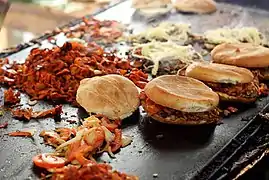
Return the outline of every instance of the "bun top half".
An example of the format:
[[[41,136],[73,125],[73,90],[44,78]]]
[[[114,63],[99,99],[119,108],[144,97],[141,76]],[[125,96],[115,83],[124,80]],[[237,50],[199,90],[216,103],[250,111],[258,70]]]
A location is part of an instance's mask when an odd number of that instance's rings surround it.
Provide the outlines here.
[[[176,0],[175,4],[174,2],[174,7],[179,11],[185,12],[200,13],[200,14],[207,13],[211,13],[216,11],[217,10],[215,1],[213,0]]]
[[[242,68],[234,66],[221,64],[204,62],[198,62],[192,64],[188,66],[185,72],[185,75],[202,81],[218,83],[230,83],[234,84],[241,83],[248,83],[254,80],[254,76],[251,71],[245,68]]]
[[[262,46],[257,46],[247,43],[226,43],[219,45],[214,48],[211,53],[212,58],[214,63],[226,64],[249,68],[261,68],[268,67],[269,65],[269,48],[266,48]]]
[[[151,100],[157,104],[174,109],[185,112],[203,112],[208,111],[214,108],[218,105],[219,101],[219,96],[203,83],[201,81],[188,77],[173,75],[164,75],[156,78],[151,81],[146,85],[144,90],[146,94]]]
[[[131,115],[138,107],[140,103],[139,98],[139,92],[137,88],[134,83],[127,78],[119,75],[104,75],[106,76],[101,76],[90,78],[83,79],[80,83],[80,85],[77,91],[76,100],[87,112],[92,113],[102,114],[106,116],[110,119],[123,119]]]

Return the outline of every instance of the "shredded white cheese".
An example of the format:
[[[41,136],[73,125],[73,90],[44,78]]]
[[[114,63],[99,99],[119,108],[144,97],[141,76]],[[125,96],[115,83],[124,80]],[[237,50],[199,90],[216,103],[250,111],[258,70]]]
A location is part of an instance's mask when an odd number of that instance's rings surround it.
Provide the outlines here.
[[[267,40],[256,28],[252,27],[245,27],[243,28],[236,28],[232,29],[226,28],[218,28],[220,29],[206,31],[204,34],[204,37],[208,43],[212,44],[231,43],[237,43],[244,42],[251,43],[254,45],[266,45],[268,44]]]
[[[149,43],[137,45],[138,46],[134,47],[132,52],[132,56],[139,58],[143,58],[152,61],[154,64],[154,66],[151,73],[156,76],[159,68],[159,62],[162,60],[173,60],[178,59],[184,63],[189,64],[196,60],[200,60],[199,61],[203,60],[202,56],[194,50],[194,48],[190,45],[186,46],[182,46],[178,45],[177,44],[170,41],[166,42],[160,42],[154,41]],[[141,48],[141,55],[139,55],[135,54],[135,53],[138,48]]]
[[[169,22],[164,22],[155,27],[150,28],[139,34],[132,37],[131,38],[132,40],[136,40],[140,41],[144,39],[150,41],[167,41],[171,40],[172,41],[176,41],[184,43],[189,39],[189,35],[191,32],[191,26],[188,24],[176,24]]]

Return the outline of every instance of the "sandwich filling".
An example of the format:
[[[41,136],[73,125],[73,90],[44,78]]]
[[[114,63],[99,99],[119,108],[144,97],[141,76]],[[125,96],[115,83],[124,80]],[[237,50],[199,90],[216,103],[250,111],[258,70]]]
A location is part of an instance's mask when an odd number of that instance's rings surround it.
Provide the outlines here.
[[[216,92],[220,92],[237,98],[244,98],[248,99],[257,98],[259,95],[259,87],[258,82],[254,80],[255,81],[253,81],[249,83],[241,83],[237,84],[225,83],[218,83],[206,82],[206,86],[207,84],[212,90]]]
[[[140,95],[141,102],[143,107],[147,113],[151,116],[157,117],[171,122],[172,121],[179,121],[186,122],[186,124],[189,122],[197,122],[198,125],[200,121],[205,121],[209,123],[212,122],[218,122],[220,118],[220,113],[221,111],[217,108],[214,109],[210,111],[193,113],[185,112],[170,108],[162,106],[158,104],[157,104],[151,100],[149,98],[145,93],[146,92],[141,92]]]
[[[139,45],[135,47],[134,48],[132,52],[132,57],[134,57],[140,59],[145,59],[153,63],[151,70],[151,74],[153,75],[170,74],[175,74],[177,70],[181,69],[195,61],[202,61],[203,59],[201,55],[197,52],[196,52],[192,46],[181,46],[171,42],[157,42],[155,41],[153,42]]]
[[[269,80],[269,68],[261,68],[257,69],[253,69],[252,72],[252,73],[257,75],[259,79],[259,80],[264,81]]]

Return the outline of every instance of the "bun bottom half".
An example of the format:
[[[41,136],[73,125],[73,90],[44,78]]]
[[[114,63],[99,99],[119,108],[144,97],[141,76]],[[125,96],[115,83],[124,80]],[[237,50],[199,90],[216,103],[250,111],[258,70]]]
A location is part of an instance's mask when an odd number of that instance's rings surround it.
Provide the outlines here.
[[[148,114],[148,116],[155,120],[160,122],[162,123],[178,125],[197,125],[214,124],[218,124],[220,121],[220,112],[217,108],[212,110],[209,112],[203,112],[207,115],[203,117],[202,113],[185,113],[186,116],[176,116],[176,118],[174,114],[168,115],[167,117],[163,117],[162,118],[161,113],[150,114],[150,107],[147,105],[146,100],[141,100],[141,104],[144,109]],[[195,120],[187,119],[188,115],[187,114],[191,115],[192,117],[195,116],[199,119]],[[169,110],[171,108],[168,108],[164,107]]]
[[[233,96],[220,92],[216,92],[219,96],[221,101],[227,101],[234,102],[246,103],[248,104],[253,103],[258,99],[256,98],[249,98],[239,97]]]

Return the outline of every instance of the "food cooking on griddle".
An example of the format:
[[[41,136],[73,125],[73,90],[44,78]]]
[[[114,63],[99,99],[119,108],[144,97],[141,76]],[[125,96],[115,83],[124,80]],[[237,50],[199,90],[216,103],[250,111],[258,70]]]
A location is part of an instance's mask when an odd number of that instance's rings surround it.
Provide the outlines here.
[[[175,0],[175,2],[173,4],[176,10],[181,11],[179,12],[197,13],[202,14],[215,12],[217,10],[216,3],[214,0]]]
[[[199,61],[203,61],[203,59],[201,55],[197,52],[194,49],[191,45],[186,46],[182,46],[175,44],[177,43],[169,42],[158,42],[154,41],[149,43],[144,44],[140,44],[136,46],[132,49],[132,57],[135,57],[134,61],[141,61],[141,59],[145,61],[145,62],[141,64],[147,71],[151,71],[151,74],[155,76],[155,75],[160,74],[158,75],[169,74],[176,74],[177,70],[178,70],[187,66],[186,65],[193,63],[191,62]]]
[[[164,7],[169,4],[171,4],[171,0],[142,0],[144,1],[138,0],[133,0],[132,3],[132,7],[136,8],[137,9],[152,8],[157,8]]]
[[[160,41],[164,42],[169,41],[176,41],[177,43],[184,44],[190,40],[191,36],[191,27],[189,24],[179,23],[166,22],[162,22],[155,27],[151,27],[142,32],[128,37],[127,40],[128,41],[135,43],[145,43],[153,41]]]
[[[143,83],[147,83],[146,74],[139,70],[130,66],[130,61],[116,57],[113,53],[107,53],[100,47],[95,44],[90,44],[86,46],[76,42],[67,42],[61,47],[55,47],[51,49],[42,49],[36,48],[32,49],[24,64],[13,64],[12,68],[15,72],[10,73],[3,70],[5,73],[3,79],[7,79],[6,76],[14,78],[15,82],[9,80],[3,81],[7,84],[11,84],[25,92],[34,100],[46,100],[61,101],[76,104],[75,97],[80,81],[85,78],[110,74],[119,74],[133,80],[139,87],[143,88]]]
[[[205,45],[208,49],[213,49],[216,45],[224,43],[249,43],[255,45],[269,46],[268,45],[268,41],[266,38],[257,28],[253,27],[245,27],[241,28],[220,28],[206,31],[203,36],[204,41]]]
[[[104,152],[108,152],[110,156],[114,157],[114,153],[122,147],[129,145],[131,143],[132,139],[126,136],[123,136],[121,131],[119,128],[120,123],[113,122],[109,123],[109,119],[107,117],[100,115],[91,116],[83,120],[82,125],[75,128],[58,128],[54,131],[43,131],[39,134],[44,138],[46,144],[50,145],[56,148],[55,153],[37,155],[33,159],[34,164],[39,167],[45,169],[52,174],[52,179],[68,180],[71,179],[94,179],[98,178],[111,180],[111,178],[116,180],[139,179],[136,177],[127,175],[114,171],[112,172],[110,166],[105,164],[98,164],[93,157],[95,154],[99,154]],[[69,170],[73,173],[68,173]],[[102,169],[106,167],[109,169]],[[93,169],[90,167],[96,167]]]
[[[254,79],[254,76],[251,71],[247,69],[229,65],[218,64],[214,63],[202,62],[198,62],[192,64],[188,66],[185,72],[185,75],[202,81],[207,85],[214,91],[219,94],[221,100],[226,101],[234,101],[238,102],[247,103],[255,102],[259,95],[259,83],[257,79]]]
[[[219,102],[219,98],[218,94],[213,91],[201,81],[188,77],[173,75],[164,75],[156,78],[149,82],[146,86],[144,90],[140,95],[141,102],[144,109],[148,114],[151,117],[156,120],[164,123],[173,124],[178,124],[193,125],[206,124],[217,123],[220,119],[220,111],[217,107]]]
[[[132,3],[132,7],[136,9],[138,12],[140,14],[148,18],[154,17],[154,16],[158,15],[162,15],[168,13],[171,9],[171,0],[142,0],[144,1],[138,0],[133,0]]]
[[[225,43],[220,45],[219,45],[214,48],[211,53],[212,58],[215,63],[227,64],[242,67],[248,68],[253,71],[254,74],[258,74],[260,81],[269,80],[269,49],[262,46],[254,45],[247,43]]]
[[[58,171],[54,172],[52,176],[52,180],[98,180],[96,179],[105,180],[139,180],[139,178],[135,176],[130,175],[113,170],[112,171],[112,167],[108,164],[103,164],[105,163],[99,164],[94,164],[90,163],[82,166],[80,166],[70,165],[60,169]],[[58,159],[57,159],[57,160],[61,161]]]
[[[122,36],[123,33],[126,28],[124,25],[116,21],[106,20],[102,21],[92,18],[83,18],[83,22],[77,27],[70,29],[65,29],[61,30],[66,36],[68,38],[76,38],[81,39],[87,42],[95,42],[101,44],[109,44],[115,42],[118,38]]]
[[[6,86],[4,101],[3,105],[15,105],[20,107],[9,106],[10,113],[0,113],[4,118],[9,118],[0,123],[1,135],[19,141],[16,136],[28,137],[20,144],[6,142],[5,137],[1,143],[10,151],[3,160],[5,164],[1,169],[8,179],[31,174],[34,172],[19,168],[18,164],[26,164],[30,156],[20,159],[21,155],[30,150],[34,165],[42,170],[41,179],[64,180],[137,180],[137,177],[114,171],[110,164],[127,172],[133,171],[143,179],[155,178],[169,180],[173,175],[175,179],[186,179],[197,161],[205,162],[223,146],[228,145],[210,164],[221,159],[231,151],[224,151],[231,146],[235,148],[234,143],[239,146],[244,142],[253,129],[250,123],[241,121],[257,115],[266,104],[268,99],[253,104],[261,94],[269,95],[268,87],[260,82],[269,79],[269,52],[267,38],[258,29],[251,27],[235,28],[225,28],[224,24],[244,23],[241,18],[251,15],[247,9],[242,12],[243,16],[237,15],[239,7],[229,9],[229,5],[218,4],[220,11],[213,14],[217,9],[215,0],[162,0],[133,0],[123,3],[97,18],[104,18],[108,16],[124,22],[129,21],[130,27],[136,27],[127,33],[126,26],[118,21],[110,20],[98,20],[94,18],[83,18],[61,28],[56,28],[54,32],[24,46],[32,49],[27,58],[20,52],[9,59],[0,59],[0,84]],[[53,152],[40,154],[40,146],[36,140],[36,134],[26,129],[18,129],[21,122],[12,120],[8,115],[24,121],[25,125],[37,128],[45,144],[55,148]],[[195,134],[191,130],[189,135],[189,127],[173,127],[155,122],[149,118],[144,118],[146,114],[153,119],[162,123],[182,125],[195,125],[210,124],[214,126],[195,127],[199,132]],[[215,63],[205,62],[201,54],[214,48],[211,54]],[[223,121],[224,126],[216,127],[223,115],[227,116],[237,112],[241,113]],[[253,103],[250,111],[240,112],[246,103]],[[205,34],[199,35],[194,34],[189,23],[193,23],[194,29]],[[25,59],[25,63],[16,63],[17,57]],[[36,100],[47,100],[55,106],[49,109],[47,102]],[[45,118],[57,117],[57,123]],[[125,118],[138,120],[131,122],[133,126],[128,126],[130,122]],[[151,168],[143,165],[162,164]],[[47,49],[43,49],[48,43],[54,47]],[[90,115],[86,118],[82,117],[85,113],[83,109]],[[183,139],[174,138],[174,132]],[[125,9],[127,13],[120,13],[120,9]],[[128,51],[122,55],[121,48]],[[191,145],[190,155],[186,150]],[[23,44],[22,46],[14,49],[25,49]],[[139,108],[146,110],[140,114]],[[179,168],[172,166],[178,162]],[[28,97],[21,93],[28,95],[30,100],[27,105]],[[230,139],[236,140],[227,144]],[[218,25],[218,29],[210,29]],[[35,43],[40,41],[40,47]],[[124,150],[134,140],[133,144]],[[261,127],[255,122],[254,126]],[[225,103],[219,104],[222,99]],[[152,78],[149,83],[148,76]],[[181,14],[175,12],[187,12]],[[167,17],[167,21],[161,21]],[[257,23],[259,28],[262,24]],[[257,24],[250,22],[246,24]],[[201,15],[188,14],[196,13]],[[230,101],[240,102],[239,104]]]
[[[139,94],[138,89],[133,82],[126,78],[119,75],[105,75],[105,76],[83,79],[80,83],[77,93],[76,98],[77,102],[89,113],[102,114],[106,116],[110,119],[123,119],[131,115],[137,109],[140,104],[139,99]]]
[[[20,102],[20,93],[18,92],[13,92],[15,91],[11,88],[8,88],[10,89],[4,91],[4,104],[7,105],[14,105]]]

